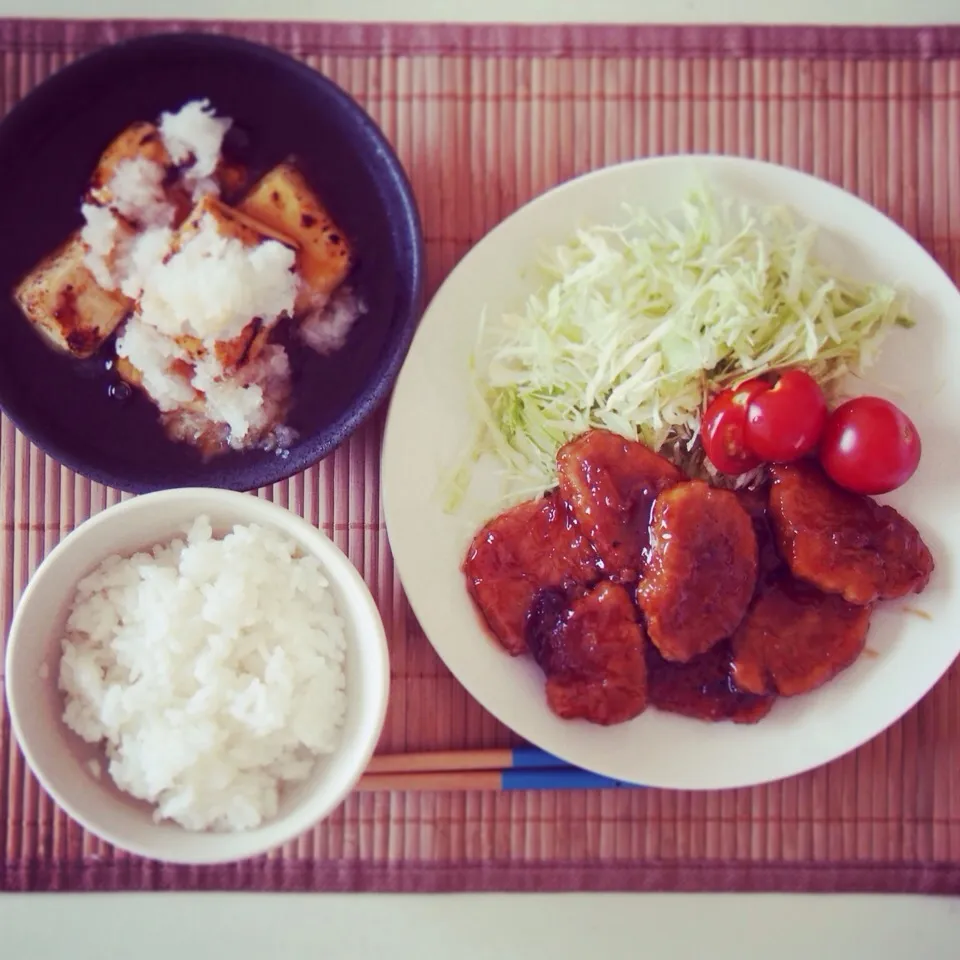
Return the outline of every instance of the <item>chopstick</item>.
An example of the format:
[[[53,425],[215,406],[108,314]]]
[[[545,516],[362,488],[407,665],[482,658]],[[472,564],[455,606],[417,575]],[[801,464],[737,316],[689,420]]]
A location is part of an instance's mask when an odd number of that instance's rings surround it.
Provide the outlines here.
[[[415,773],[448,771],[497,770],[516,768],[568,768],[572,766],[565,761],[531,745],[513,748],[421,752],[377,755],[373,757],[366,770],[367,774]]]
[[[581,769],[535,747],[526,746],[510,749],[439,751],[375,756],[356,788],[361,791],[442,790],[448,791],[611,788],[642,788],[637,784],[620,781]]]
[[[574,767],[559,768],[449,771],[414,773],[364,774],[357,786],[358,791],[453,791],[486,790],[498,791],[525,790],[623,788],[644,789],[639,785],[615,780]]]

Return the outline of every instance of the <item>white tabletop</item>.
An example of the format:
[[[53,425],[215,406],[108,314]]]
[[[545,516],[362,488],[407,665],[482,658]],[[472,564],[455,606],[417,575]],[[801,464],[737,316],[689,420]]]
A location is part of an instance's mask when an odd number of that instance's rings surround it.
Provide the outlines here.
[[[0,16],[68,17],[258,19],[405,21],[450,21],[497,22],[510,21],[688,23],[703,22],[874,24],[960,23],[960,4],[955,0],[805,0],[801,5],[789,0],[581,0],[349,0],[218,0],[0,0]]]
[[[432,960],[440,957],[464,960],[583,960],[591,953],[607,959],[636,957],[670,960],[956,960],[960,930],[960,900],[929,898],[759,895],[621,894],[431,896],[186,894],[144,895],[6,897],[0,900],[0,956],[14,960],[68,957],[72,960],[180,960],[214,956],[214,950],[231,960],[276,960],[318,958],[325,960]]]
[[[589,952],[609,956],[647,956],[657,960],[775,958],[779,960],[852,960],[866,956],[876,960],[954,960],[960,949],[960,900],[943,898],[757,895],[528,895],[424,896],[179,894],[175,895],[0,896],[0,956],[16,960],[69,957],[73,960],[162,960],[212,956],[215,947],[232,960],[322,957],[326,960],[375,957],[396,960],[450,956],[458,960],[530,958],[582,958]],[[400,0],[193,0],[0,0],[0,16],[251,19],[414,20],[615,22],[866,23],[903,24],[960,23],[960,0],[805,0],[801,7],[791,0]]]

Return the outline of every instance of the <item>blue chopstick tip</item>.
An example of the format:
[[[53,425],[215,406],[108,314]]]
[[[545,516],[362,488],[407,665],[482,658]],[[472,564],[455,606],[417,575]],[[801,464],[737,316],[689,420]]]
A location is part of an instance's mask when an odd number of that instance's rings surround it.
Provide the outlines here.
[[[642,785],[618,780],[575,767],[568,766],[564,768],[548,769],[544,768],[510,769],[501,772],[501,788],[505,790],[550,789],[571,789],[642,788]]]
[[[643,788],[641,784],[619,780],[585,770],[569,763],[554,755],[534,746],[526,745],[511,749],[511,768],[500,772],[502,789],[567,789],[590,788]]]

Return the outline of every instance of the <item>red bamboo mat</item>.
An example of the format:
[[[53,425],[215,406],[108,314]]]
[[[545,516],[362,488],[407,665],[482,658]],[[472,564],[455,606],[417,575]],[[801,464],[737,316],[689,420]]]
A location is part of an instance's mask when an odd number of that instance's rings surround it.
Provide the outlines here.
[[[905,226],[960,281],[960,29],[537,27],[246,24],[202,26],[270,43],[308,61],[352,93],[381,124],[411,175],[424,218],[431,292],[472,244],[517,206],[563,179],[623,159],[670,152],[707,151],[769,158],[816,174],[858,193]],[[172,868],[134,858],[90,838],[51,803],[26,770],[0,707],[0,890],[195,889],[451,891],[456,890],[850,890],[960,893],[960,667],[956,667],[904,720],[854,754],[809,774],[761,788],[697,794],[656,790],[352,795],[327,823],[267,858],[223,868]],[[436,657],[412,616],[394,572],[379,505],[380,417],[309,472],[260,493],[314,520],[347,551],[373,589],[389,631],[395,686],[381,751],[506,746],[513,736],[469,698]],[[0,615],[7,626],[18,596],[43,555],[75,524],[119,499],[118,492],[87,482],[43,456],[3,419],[0,436],[0,501],[4,546],[0,553]],[[66,62],[107,42],[183,24],[7,21],[0,23],[0,88],[4,110]]]

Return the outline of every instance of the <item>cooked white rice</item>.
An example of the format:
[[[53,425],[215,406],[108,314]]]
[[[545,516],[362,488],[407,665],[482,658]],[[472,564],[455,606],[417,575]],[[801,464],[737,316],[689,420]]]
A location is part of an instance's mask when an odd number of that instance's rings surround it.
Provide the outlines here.
[[[59,684],[66,697],[65,723],[87,742],[104,744],[109,775],[120,789],[155,806],[155,820],[173,820],[190,830],[236,831],[252,828],[276,815],[283,785],[303,780],[313,771],[318,757],[331,753],[339,743],[346,705],[344,625],[320,565],[313,557],[300,556],[295,542],[260,526],[237,526],[223,538],[214,537],[207,517],[200,517],[186,537],[129,558],[111,557],[79,584],[63,640]]]

